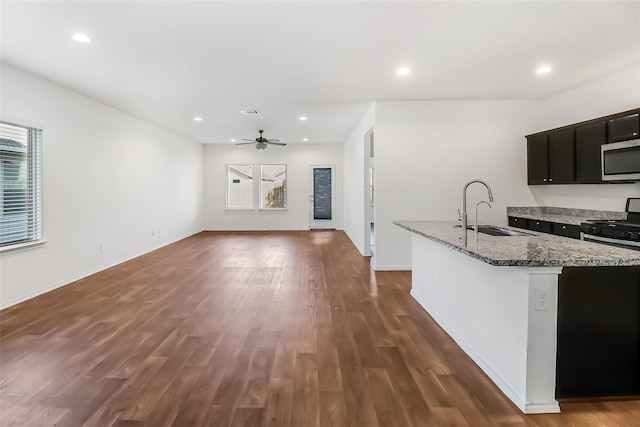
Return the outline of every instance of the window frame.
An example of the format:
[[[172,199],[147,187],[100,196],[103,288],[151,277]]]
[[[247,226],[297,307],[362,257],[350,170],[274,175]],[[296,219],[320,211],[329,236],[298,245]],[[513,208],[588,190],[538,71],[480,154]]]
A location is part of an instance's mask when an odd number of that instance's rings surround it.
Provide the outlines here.
[[[258,182],[259,188],[258,195],[259,197],[258,210],[265,211],[283,211],[288,210],[288,182],[287,184],[288,167],[286,163],[261,163],[259,166],[259,173],[260,179]],[[284,207],[265,207],[264,204],[265,197],[264,193],[264,189],[262,184],[263,180],[263,166],[284,166],[283,194],[284,192]]]
[[[255,168],[253,163],[230,163],[225,165],[225,171],[226,175],[225,179],[226,183],[225,196],[225,210],[232,211],[250,211],[255,210]],[[230,206],[231,184],[229,177],[230,168],[235,167],[239,167],[241,166],[250,167],[252,176],[251,177],[251,196],[250,198],[251,202],[251,206],[247,207],[234,207]]]
[[[43,195],[42,172],[42,129],[38,127],[18,124],[8,120],[0,120],[0,137],[16,141],[11,136],[12,130],[8,128],[12,127],[19,128],[27,133],[26,144],[27,151],[25,157],[27,186],[26,190],[25,205],[26,218],[25,223],[25,238],[4,242],[0,241],[0,253],[8,252],[27,248],[45,243],[46,241],[43,237]],[[5,218],[4,205],[4,190],[6,183],[3,171],[0,186],[0,195],[3,199],[2,211],[0,211],[0,217]],[[10,159],[10,155],[0,155],[0,160],[5,161]],[[10,230],[8,229],[0,228],[0,236]]]

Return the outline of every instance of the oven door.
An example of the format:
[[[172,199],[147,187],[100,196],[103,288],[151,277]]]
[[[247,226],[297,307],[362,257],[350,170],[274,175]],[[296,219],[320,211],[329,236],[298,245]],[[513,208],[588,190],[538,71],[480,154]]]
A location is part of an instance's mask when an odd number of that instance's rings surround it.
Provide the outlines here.
[[[612,238],[600,236],[591,235],[581,232],[581,240],[592,242],[600,243],[612,246],[629,249],[640,250],[640,242],[623,240],[619,239]]]

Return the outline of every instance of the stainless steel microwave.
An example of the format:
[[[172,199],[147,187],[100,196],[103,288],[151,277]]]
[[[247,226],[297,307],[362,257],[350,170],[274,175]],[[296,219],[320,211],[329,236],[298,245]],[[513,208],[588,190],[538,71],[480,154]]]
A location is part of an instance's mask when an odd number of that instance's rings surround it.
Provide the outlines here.
[[[634,140],[624,141],[615,143],[605,144],[601,145],[601,154],[602,176],[602,181],[636,181],[640,180],[640,138]]]

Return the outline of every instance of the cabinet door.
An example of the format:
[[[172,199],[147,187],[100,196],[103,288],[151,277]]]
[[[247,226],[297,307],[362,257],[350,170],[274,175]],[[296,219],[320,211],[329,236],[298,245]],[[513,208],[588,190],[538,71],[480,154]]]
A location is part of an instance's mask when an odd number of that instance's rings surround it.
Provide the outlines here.
[[[579,183],[599,183],[603,182],[601,178],[601,145],[606,143],[606,124],[604,120],[597,122],[577,127],[576,130],[576,181]]]
[[[574,127],[553,132],[549,134],[549,173],[548,182],[560,184],[575,183],[575,142]]]
[[[509,226],[514,227],[525,229],[529,228],[528,227],[528,220],[524,218],[514,217],[509,216],[508,218],[508,222]]]
[[[609,143],[627,140],[637,139],[640,135],[640,114],[634,114],[609,120],[608,125],[609,134],[608,139]]]
[[[638,307],[640,303],[640,267],[565,267],[558,277],[558,294],[556,388],[556,397],[640,396],[640,317]]]
[[[528,183],[529,185],[546,184],[548,179],[548,134],[540,134],[527,137],[527,165]]]
[[[528,228],[531,230],[546,233],[552,233],[552,223],[550,222],[539,220],[530,220],[528,224]]]
[[[576,225],[567,224],[553,223],[552,226],[552,234],[576,239],[580,239],[580,227]]]

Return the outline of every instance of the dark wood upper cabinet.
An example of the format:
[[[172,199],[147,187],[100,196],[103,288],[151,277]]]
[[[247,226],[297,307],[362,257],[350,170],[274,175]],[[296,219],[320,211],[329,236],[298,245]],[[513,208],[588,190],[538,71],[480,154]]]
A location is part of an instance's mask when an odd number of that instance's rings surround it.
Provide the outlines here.
[[[576,182],[581,183],[602,183],[601,162],[601,148],[602,144],[606,143],[606,122],[604,120],[576,127]]]
[[[528,185],[547,184],[549,174],[548,163],[549,154],[548,151],[548,134],[540,134],[527,137],[527,159]]]
[[[550,133],[548,145],[549,155],[549,172],[548,183],[561,184],[575,183],[575,133],[573,128],[555,131]]]
[[[564,129],[552,132],[533,135],[527,137],[527,157],[528,185],[551,184],[566,184],[575,182],[575,143],[574,128],[569,129]]]
[[[634,109],[526,136],[527,142],[527,176],[529,185],[552,184],[597,183],[609,183],[601,180],[601,148],[603,144],[636,139],[640,139],[640,108]]]
[[[640,138],[640,114],[637,113],[615,118],[608,120],[608,138],[607,142],[611,143],[616,142]]]

